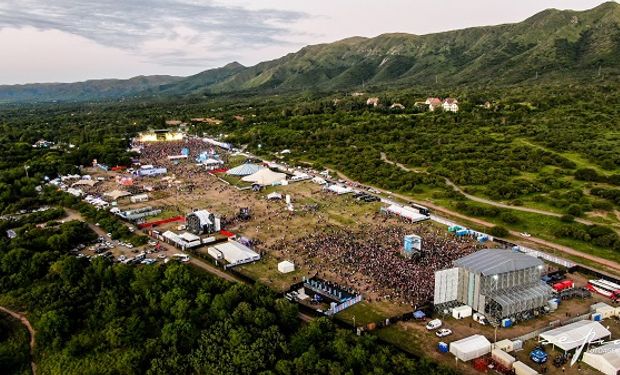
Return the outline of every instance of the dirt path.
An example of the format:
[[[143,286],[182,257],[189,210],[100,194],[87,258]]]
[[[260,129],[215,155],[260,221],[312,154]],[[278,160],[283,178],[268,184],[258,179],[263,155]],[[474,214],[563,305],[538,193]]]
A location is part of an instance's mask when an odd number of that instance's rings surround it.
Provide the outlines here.
[[[25,326],[29,333],[30,337],[29,347],[30,347],[31,364],[32,374],[36,375],[37,371],[36,365],[34,361],[34,349],[36,341],[35,340],[35,331],[30,323],[26,317],[22,313],[16,312],[2,306],[0,306],[0,311],[4,312],[8,314],[21,322],[21,324]]]
[[[559,251],[563,253],[589,260],[604,266],[616,272],[620,272],[620,265],[616,262],[582,252],[566,246],[561,245],[545,240],[531,236],[527,238],[527,241]],[[422,205],[455,218],[462,219],[489,228],[496,225],[484,220],[467,216],[438,205],[425,201],[417,201],[407,196],[401,194],[389,192],[378,187],[365,184],[367,186],[369,186],[385,195],[394,197],[410,202]],[[341,179],[348,181],[352,183],[358,183],[350,179],[340,171],[335,171]],[[509,231],[510,234],[518,238],[522,237],[520,233],[515,231]]]
[[[525,212],[540,214],[548,216],[559,217],[564,215],[557,213],[533,208],[510,205],[483,198],[468,194],[457,185],[447,178],[444,177],[446,184],[467,198],[473,201],[501,208],[515,210]],[[418,173],[428,173],[426,172],[420,171],[406,167],[406,166],[400,163],[394,162],[388,159],[385,153],[381,152],[381,160],[389,164],[395,165],[404,171]],[[580,218],[575,218],[575,221],[587,225],[593,225],[594,223],[588,220]]]

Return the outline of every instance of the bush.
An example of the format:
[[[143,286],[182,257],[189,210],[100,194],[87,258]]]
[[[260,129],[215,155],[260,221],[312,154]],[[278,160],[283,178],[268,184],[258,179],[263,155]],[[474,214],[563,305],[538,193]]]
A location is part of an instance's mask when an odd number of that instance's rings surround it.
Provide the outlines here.
[[[509,231],[505,228],[501,226],[495,226],[491,228],[490,227],[489,234],[495,237],[505,237],[509,235]]]
[[[581,216],[583,213],[582,207],[576,204],[572,204],[568,207],[567,212],[568,214],[576,217]]]
[[[567,214],[562,216],[561,216],[560,220],[563,222],[567,223],[571,223],[574,222],[575,217],[573,215]]]
[[[514,214],[511,212],[502,212],[499,217],[502,221],[508,224],[515,224],[519,222],[520,221],[518,217]]]

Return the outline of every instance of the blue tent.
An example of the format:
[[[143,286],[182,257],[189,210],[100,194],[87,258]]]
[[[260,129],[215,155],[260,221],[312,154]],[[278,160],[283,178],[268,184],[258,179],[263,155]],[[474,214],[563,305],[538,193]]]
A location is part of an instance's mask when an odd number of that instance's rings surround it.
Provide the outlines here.
[[[413,317],[416,319],[424,319],[426,316],[424,312],[419,310],[413,313]]]

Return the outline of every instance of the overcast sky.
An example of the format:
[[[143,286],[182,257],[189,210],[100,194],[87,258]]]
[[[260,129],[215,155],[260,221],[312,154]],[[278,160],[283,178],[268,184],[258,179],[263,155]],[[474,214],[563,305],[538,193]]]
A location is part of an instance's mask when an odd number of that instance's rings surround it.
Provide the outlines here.
[[[546,8],[584,10],[600,4],[601,0],[467,0],[418,1],[408,0],[384,0],[378,1],[356,0],[142,0],[0,0],[0,84],[39,82],[67,82],[103,78],[127,78],[138,75],[164,74],[189,75],[234,61],[250,65],[296,51],[305,45],[329,42],[352,36],[374,36],[389,32],[402,32],[422,34],[474,26],[518,22]]]

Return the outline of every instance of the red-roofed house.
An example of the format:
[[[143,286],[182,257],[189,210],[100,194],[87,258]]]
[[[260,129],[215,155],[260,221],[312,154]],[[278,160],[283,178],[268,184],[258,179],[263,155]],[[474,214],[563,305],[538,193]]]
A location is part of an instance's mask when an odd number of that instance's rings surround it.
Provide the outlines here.
[[[442,102],[441,99],[434,97],[436,98],[429,97],[425,102],[426,106],[427,104],[430,111],[434,111],[436,109],[441,107],[442,106]]]

